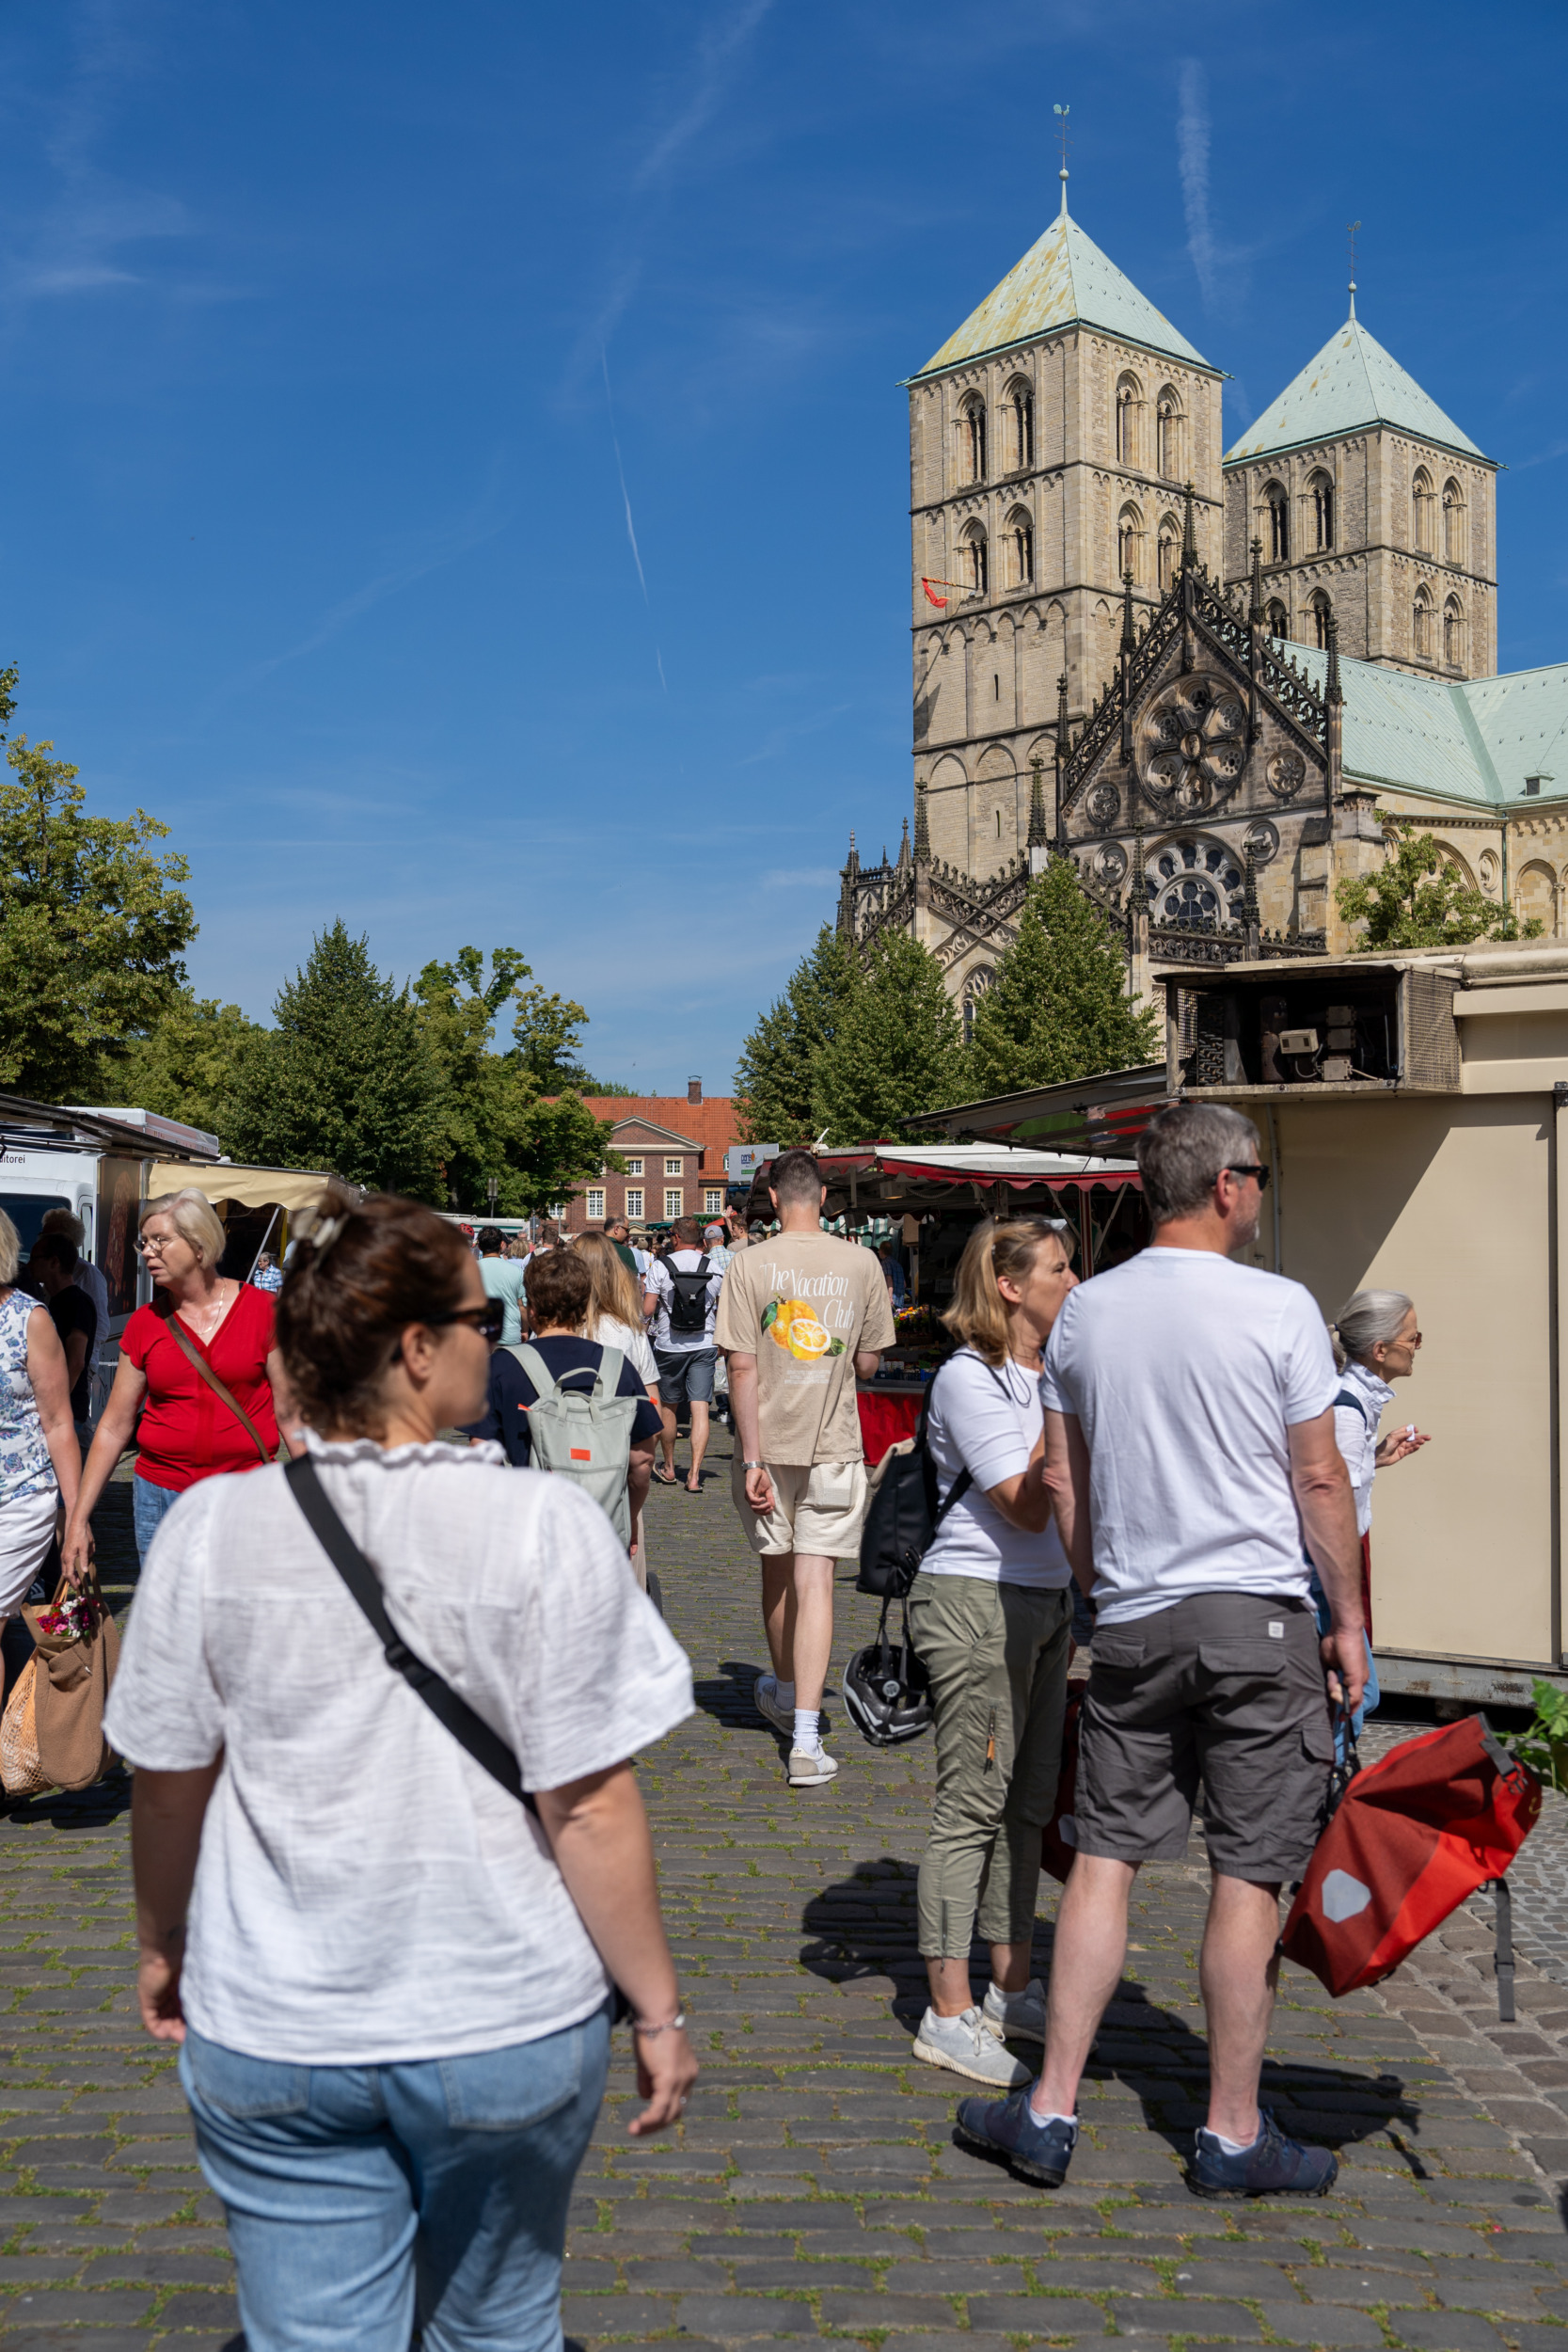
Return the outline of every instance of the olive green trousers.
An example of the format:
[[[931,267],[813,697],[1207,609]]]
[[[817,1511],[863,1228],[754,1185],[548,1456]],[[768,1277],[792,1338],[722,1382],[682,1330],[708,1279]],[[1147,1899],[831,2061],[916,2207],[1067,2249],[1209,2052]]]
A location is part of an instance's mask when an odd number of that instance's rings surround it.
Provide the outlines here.
[[[1033,1931],[1040,1867],[1040,1832],[1053,1815],[1060,1760],[1071,1616],[1071,1592],[922,1573],[911,1589],[910,1614],[913,1644],[930,1677],[938,1781],[931,1827],[918,1882],[919,1948],[924,1958],[967,1958],[975,1928],[988,1944],[1028,1942]]]

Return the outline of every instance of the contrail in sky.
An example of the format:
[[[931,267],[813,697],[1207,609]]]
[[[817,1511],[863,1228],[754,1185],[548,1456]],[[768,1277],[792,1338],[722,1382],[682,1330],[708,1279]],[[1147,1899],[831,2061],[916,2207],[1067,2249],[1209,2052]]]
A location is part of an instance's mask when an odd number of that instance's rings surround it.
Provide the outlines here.
[[[601,364],[607,397],[607,405],[620,485],[622,490],[627,535],[645,605],[651,615],[651,604],[638,544],[621,453],[613,417],[613,405],[605,348],[601,342]],[[668,694],[667,683],[662,668],[661,653],[656,641],[656,660],[662,690]]]
[[[1196,59],[1186,59],[1181,64],[1179,80],[1180,111],[1178,124],[1179,165],[1182,187],[1188,248],[1206,308],[1212,305],[1217,288],[1216,256],[1210,210],[1209,176],[1211,123],[1207,105],[1203,69]]]

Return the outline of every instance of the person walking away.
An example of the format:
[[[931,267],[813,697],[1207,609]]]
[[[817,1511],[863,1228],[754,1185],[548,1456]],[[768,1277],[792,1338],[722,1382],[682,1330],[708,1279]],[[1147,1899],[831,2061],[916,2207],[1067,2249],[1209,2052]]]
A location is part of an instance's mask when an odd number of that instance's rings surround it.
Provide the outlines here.
[[[938,1781],[930,1832],[918,1880],[919,1940],[929,1980],[929,2002],[912,2044],[916,2058],[1006,2089],[1030,2078],[1003,2044],[1009,2039],[1044,2043],[1044,1992],[1030,1968],[1044,1828],[1053,1818],[1060,1764],[1071,1626],[1070,1574],[1043,1476],[1042,1349],[1075,1279],[1062,1229],[1039,1216],[976,1225],[959,1260],[953,1304],[942,1319],[961,1344],[932,1382],[927,1439],[943,1499],[963,1480],[922,1561],[908,1604],[914,1645],[930,1677]],[[979,1933],[991,1947],[991,1980],[980,2006],[973,1999],[969,1955],[978,1912]]]
[[[706,1449],[715,1369],[715,1318],[722,1276],[697,1246],[699,1231],[695,1218],[682,1217],[673,1225],[673,1247],[649,1270],[643,1307],[654,1318],[652,1336],[658,1374],[662,1431],[663,1470],[660,1483],[673,1485],[678,1406],[686,1402],[690,1412],[690,1462],[685,1484],[689,1493],[701,1493],[701,1466]]]
[[[734,1428],[729,1390],[727,1359],[716,1350],[714,1369],[714,1391],[711,1410],[713,1418],[729,1430]],[[703,1229],[703,1249],[712,1266],[722,1276],[735,1252],[727,1246],[727,1227],[715,1220]]]
[[[70,1514],[77,1499],[82,1464],[74,1433],[65,1353],[50,1311],[18,1286],[22,1243],[13,1221],[0,1210],[0,1620],[16,1616],[48,1556],[61,1509]]]
[[[878,1254],[884,1279],[888,1283],[893,1308],[895,1314],[903,1310],[907,1300],[907,1279],[903,1266],[897,1256],[895,1244],[890,1240],[880,1244]]]
[[[657,1361],[641,1317],[640,1286],[625,1265],[620,1252],[605,1234],[585,1234],[578,1244],[576,1254],[588,1269],[591,1286],[584,1335],[601,1347],[618,1349],[633,1366],[657,1414],[659,1407]],[[633,1520],[631,1557],[640,1584],[647,1590],[647,1557],[644,1506],[648,1481],[642,1480]]]
[[[526,1268],[503,1255],[503,1238],[499,1229],[485,1226],[477,1236],[481,1278],[487,1295],[500,1300],[504,1309],[501,1345],[515,1345],[523,1336],[520,1308],[526,1289]]]
[[[624,1267],[634,1279],[640,1272],[637,1254],[630,1246],[628,1226],[625,1218],[615,1218],[606,1222],[603,1230]]]
[[[221,1221],[204,1194],[189,1188],[142,1203],[138,1247],[164,1304],[139,1307],[125,1324],[115,1382],[87,1455],[62,1548],[63,1565],[74,1582],[85,1581],[92,1559],[90,1515],[122,1454],[135,1440],[139,1454],[132,1485],[134,1523],[139,1559],[145,1559],[158,1523],[186,1488],[218,1473],[250,1471],[273,1458],[289,1407],[274,1336],[275,1302],[268,1295],[217,1273],[225,1238]]]
[[[1324,1666],[1354,1706],[1365,1677],[1354,1499],[1333,1429],[1337,1378],[1324,1323],[1303,1286],[1234,1261],[1256,1239],[1267,1170],[1252,1123],[1218,1104],[1179,1104],[1162,1113],[1140,1136],[1136,1155],[1154,1235],[1135,1260],[1078,1288],[1064,1304],[1047,1346],[1043,1382],[1047,1473],[1066,1551],[1100,1609],[1082,1723],[1076,1797],[1077,1855],[1057,1913],[1042,2074],[1036,2085],[993,2106],[974,2098],[959,2106],[960,2137],[1008,2157],[1028,2178],[1058,2185],[1071,2161],[1078,2082],[1124,1963],[1129,1893],[1141,1863],[1183,1853],[1200,1778],[1212,1887],[1198,1971],[1209,2027],[1209,2120],[1197,2135],[1187,2183],[1197,2195],[1323,2194],[1338,2173],[1334,2153],[1290,2139],[1257,2101],[1259,2072],[1276,1981],[1279,1888],[1303,1875],[1318,1835],[1333,1752]],[[1308,1549],[1329,1594],[1334,1629],[1321,1646],[1307,1589]]]
[[[825,1189],[818,1163],[810,1152],[793,1148],[769,1164],[769,1187],[781,1231],[736,1256],[724,1278],[715,1334],[728,1357],[736,1437],[731,1491],[752,1549],[761,1557],[763,1611],[772,1671],[759,1678],[753,1693],[759,1713],[791,1742],[785,1772],[791,1788],[823,1787],[839,1768],[820,1744],[820,1709],[832,1643],[833,1561],[857,1553],[869,1498],[856,1399],[856,1378],[872,1379],[895,1334],[886,1288],[869,1251],[820,1230]]]
[[[1408,1295],[1389,1290],[1355,1293],[1330,1328],[1336,1364],[1341,1375],[1334,1405],[1336,1440],[1346,1464],[1355,1505],[1360,1549],[1361,1597],[1366,1629],[1368,1679],[1362,1702],[1352,1720],[1352,1733],[1358,1738],[1366,1715],[1375,1709],[1381,1695],[1371,1645],[1374,1637],[1370,1593],[1371,1488],[1376,1470],[1408,1458],[1431,1440],[1412,1424],[1380,1439],[1378,1430],[1382,1413],[1393,1399],[1392,1381],[1411,1375],[1422,1340],[1416,1310]],[[1322,1634],[1330,1630],[1330,1612],[1326,1594],[1314,1565],[1310,1590]],[[1336,1726],[1337,1756],[1342,1756],[1343,1730]]]
[[[29,1270],[35,1277],[64,1350],[74,1434],[84,1453],[90,1444],[90,1352],[98,1325],[93,1300],[76,1279],[79,1263],[75,1246],[64,1232],[40,1232],[29,1255]]]
[[[258,1289],[275,1295],[281,1290],[282,1273],[274,1252],[264,1249],[259,1253],[255,1266],[249,1278],[252,1284]]]
[[[107,1281],[103,1270],[86,1255],[86,1230],[82,1220],[66,1208],[55,1208],[46,1212],[41,1221],[40,1232],[65,1234],[78,1254],[75,1282],[93,1301],[97,1321],[88,1360],[89,1383],[89,1422],[94,1423],[106,1395],[107,1383],[103,1365],[103,1350],[111,1331]]]
[[[462,1236],[427,1208],[331,1187],[278,1303],[278,1334],[319,1491],[372,1565],[399,1633],[510,1746],[538,1818],[483,1771],[390,1663],[306,1518],[283,1468],[204,1479],[168,1515],[149,1555],[111,1699],[107,1736],[136,1766],[133,1821],[142,2023],[161,2045],[177,2044],[204,2175],[226,2208],[245,2340],[259,2352],[307,2344],[404,2352],[412,2338],[476,2352],[559,2352],[559,2286],[568,2201],[607,2079],[611,1980],[631,2003],[641,2137],[678,2118],[697,2073],[659,1909],[651,1843],[630,1760],[691,1713],[689,1664],[630,1580],[603,1516],[564,1480],[510,1473],[499,1448],[443,1444],[436,1433],[480,1413],[486,1388],[485,1326],[499,1316]]]
[[[485,1412],[466,1427],[466,1435],[481,1441],[499,1441],[514,1468],[529,1468],[534,1459],[528,1417],[541,1394],[522,1359],[532,1351],[557,1389],[594,1394],[608,1356],[617,1353],[584,1335],[593,1289],[589,1265],[574,1248],[537,1253],[529,1263],[527,1298],[534,1333],[527,1348],[497,1344],[490,1359]],[[628,1356],[623,1354],[613,1395],[638,1400],[629,1422],[629,1445],[624,1486],[616,1487],[615,1506],[625,1493],[628,1547],[646,1496],[659,1421],[657,1406],[648,1399],[641,1375]]]

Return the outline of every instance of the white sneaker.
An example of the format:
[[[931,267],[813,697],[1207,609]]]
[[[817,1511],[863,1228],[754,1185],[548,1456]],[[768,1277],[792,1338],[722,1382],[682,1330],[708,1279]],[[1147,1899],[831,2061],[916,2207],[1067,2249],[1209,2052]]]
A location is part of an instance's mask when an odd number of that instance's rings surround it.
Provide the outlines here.
[[[981,2012],[986,2028],[1000,2041],[1015,2038],[1042,2045],[1045,2040],[1046,1998],[1042,1982],[1037,1978],[1019,1993],[1006,1994],[994,1983],[988,1987]]]
[[[810,1751],[792,1749],[788,1759],[787,1777],[790,1788],[806,1788],[826,1785],[835,1777],[839,1768],[837,1762],[819,1747]]]
[[[972,2007],[960,2016],[942,2018],[927,2007],[911,2046],[915,2058],[1008,2091],[1032,2080],[1029,2070],[1008,2053],[987,2026],[980,2007]]]
[[[779,1702],[777,1677],[770,1673],[758,1677],[753,1686],[753,1703],[757,1710],[773,1728],[786,1738],[793,1740],[794,1726],[793,1709],[785,1709]]]

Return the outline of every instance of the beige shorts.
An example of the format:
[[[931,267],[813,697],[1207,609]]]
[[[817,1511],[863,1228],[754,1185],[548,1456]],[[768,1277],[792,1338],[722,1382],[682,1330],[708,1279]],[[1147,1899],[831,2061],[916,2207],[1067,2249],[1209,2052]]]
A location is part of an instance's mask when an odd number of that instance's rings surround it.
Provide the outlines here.
[[[836,1559],[856,1557],[870,1498],[864,1461],[818,1463],[809,1466],[768,1465],[775,1494],[774,1509],[763,1516],[754,1512],[747,1498],[738,1447],[732,1468],[732,1493],[753,1550],[764,1556],[800,1552]]]

